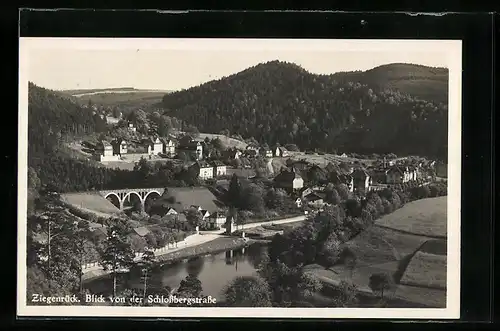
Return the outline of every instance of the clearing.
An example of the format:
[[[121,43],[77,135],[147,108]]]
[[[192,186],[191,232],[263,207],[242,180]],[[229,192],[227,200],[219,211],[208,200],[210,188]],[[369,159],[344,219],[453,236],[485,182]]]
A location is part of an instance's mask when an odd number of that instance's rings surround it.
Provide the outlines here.
[[[446,289],[447,276],[446,278],[447,259],[446,255],[438,255],[425,253],[418,251],[410,261],[400,281],[401,284],[405,285],[422,287],[433,288],[444,290]]]
[[[374,223],[379,226],[389,228],[399,231],[436,238],[446,238],[447,234],[447,196],[417,200],[407,204],[403,207],[390,214],[384,216]]]
[[[83,193],[67,193],[61,194],[61,199],[65,202],[73,206],[78,209],[94,213],[100,216],[109,217],[110,215],[114,215],[120,213],[121,211],[109,201],[97,193],[87,192]]]

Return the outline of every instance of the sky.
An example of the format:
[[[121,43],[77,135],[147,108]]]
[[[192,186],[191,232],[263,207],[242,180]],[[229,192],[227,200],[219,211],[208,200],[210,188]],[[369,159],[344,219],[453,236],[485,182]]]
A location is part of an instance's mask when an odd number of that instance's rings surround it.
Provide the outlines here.
[[[292,41],[276,40],[186,40],[180,39],[146,40],[142,39],[125,41],[117,39],[58,39],[32,38],[21,45],[21,51],[27,56],[28,79],[40,86],[54,90],[132,87],[139,89],[172,90],[183,89],[236,73],[247,68],[267,61],[278,60],[296,63],[312,73],[327,74],[341,71],[366,70],[385,64],[394,63],[410,63],[438,67],[448,67],[450,54],[445,44],[437,41],[429,43],[383,41],[375,43],[353,41],[297,40]]]

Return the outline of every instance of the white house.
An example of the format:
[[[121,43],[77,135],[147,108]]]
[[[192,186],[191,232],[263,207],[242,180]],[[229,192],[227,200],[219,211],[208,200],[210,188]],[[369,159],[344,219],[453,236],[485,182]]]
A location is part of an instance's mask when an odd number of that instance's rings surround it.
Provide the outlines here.
[[[113,146],[108,142],[104,140],[97,144],[96,149],[96,159],[101,162],[112,161],[117,161],[120,159],[120,155],[114,155]]]
[[[289,154],[287,149],[281,146],[277,146],[274,150],[274,156],[279,157],[285,157]]]
[[[136,130],[135,126],[131,123],[128,124],[128,129],[133,132],[136,132]]]
[[[288,170],[284,170],[274,178],[274,182],[276,187],[282,188],[290,192],[302,189],[304,185],[304,179],[293,169],[289,171]]]
[[[213,173],[214,177],[219,176],[225,176],[227,173],[227,166],[223,163],[219,161],[214,161],[212,162],[213,166]]]
[[[173,139],[167,138],[169,139],[161,139],[161,140],[163,144],[163,150],[162,152],[168,156],[171,157],[175,156],[176,150],[176,145]]]
[[[157,137],[156,138],[152,138],[150,139],[151,141],[150,145],[151,147],[150,153],[156,155],[161,154],[163,151],[163,144],[161,140]]]
[[[116,155],[120,155],[127,154],[127,142],[124,140],[116,139],[118,140],[115,140],[111,143],[113,147],[113,153]]]
[[[209,179],[214,178],[214,167],[210,164],[207,162],[203,161],[199,161],[194,163],[191,167],[196,167],[200,170],[198,170],[200,180],[201,179]]]

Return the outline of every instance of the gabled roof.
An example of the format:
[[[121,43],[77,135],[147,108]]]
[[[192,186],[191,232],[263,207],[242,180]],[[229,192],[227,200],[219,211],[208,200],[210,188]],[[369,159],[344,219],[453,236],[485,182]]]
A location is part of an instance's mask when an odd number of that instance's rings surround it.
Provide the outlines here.
[[[350,175],[354,178],[356,177],[359,178],[365,178],[370,176],[366,170],[362,168],[357,168],[359,169],[354,170],[352,174]]]
[[[213,162],[212,160],[212,165],[215,166],[220,167],[227,166],[224,163],[218,160],[214,160]]]
[[[387,174],[388,173],[398,173],[402,175],[403,174],[404,174],[403,170],[396,166],[392,167],[388,170]]]
[[[292,171],[285,170],[281,172],[274,178],[274,181],[282,182],[285,181],[292,181],[295,179],[301,179],[302,177],[296,171],[290,170]]]
[[[314,201],[318,200],[326,198],[325,197],[325,195],[321,193],[315,192],[310,192],[303,196],[304,199],[308,201]]]
[[[146,227],[143,226],[141,227],[134,228],[134,230],[139,236],[143,237],[149,233],[150,233],[150,230]]]

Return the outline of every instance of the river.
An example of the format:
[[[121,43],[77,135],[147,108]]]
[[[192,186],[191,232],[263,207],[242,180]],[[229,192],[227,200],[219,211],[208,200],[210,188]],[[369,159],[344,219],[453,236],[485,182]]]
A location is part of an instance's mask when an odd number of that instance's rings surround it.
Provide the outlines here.
[[[223,292],[226,286],[235,278],[239,276],[248,276],[256,274],[256,268],[260,262],[267,246],[260,244],[253,244],[247,247],[193,258],[172,264],[164,265],[160,267],[152,273],[150,280],[150,293],[154,294],[155,289],[159,291],[163,288],[167,287],[174,289],[178,287],[180,283],[188,274],[195,275],[201,282],[204,295],[215,297],[219,300],[223,300]],[[94,294],[100,294],[109,295],[112,291],[112,279],[109,277],[89,281],[84,287]],[[123,286],[136,289],[140,291],[143,287],[140,274],[136,272],[132,272],[121,276],[119,283]]]

